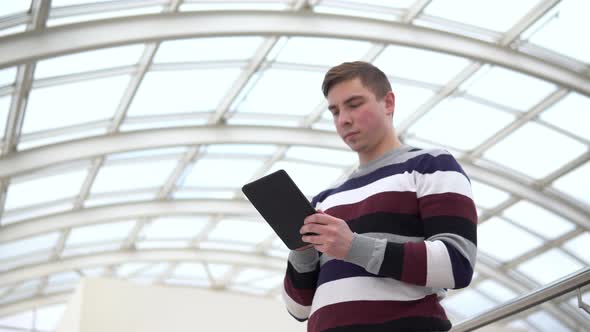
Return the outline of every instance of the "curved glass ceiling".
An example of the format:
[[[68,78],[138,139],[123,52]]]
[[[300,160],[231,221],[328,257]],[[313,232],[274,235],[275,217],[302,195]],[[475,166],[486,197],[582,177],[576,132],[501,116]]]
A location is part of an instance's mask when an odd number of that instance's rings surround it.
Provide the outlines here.
[[[398,101],[393,121],[403,141],[418,147],[444,146],[457,157],[471,178],[479,217],[479,255],[472,287],[450,293],[443,303],[455,323],[473,316],[590,265],[590,131],[590,49],[583,41],[590,28],[588,0],[475,1],[471,0],[321,0],[245,1],[147,0],[53,0],[3,1],[0,5],[0,250],[0,331],[52,331],[63,311],[64,305],[80,278],[92,276],[117,277],[142,283],[211,288],[274,298],[279,295],[288,251],[240,193],[242,184],[278,169],[286,169],[309,197],[355,170],[357,159],[336,136],[320,87],[325,70],[344,61],[365,60],[382,68],[390,78]],[[572,293],[502,322],[531,331],[576,331],[590,329],[590,319],[578,309]]]

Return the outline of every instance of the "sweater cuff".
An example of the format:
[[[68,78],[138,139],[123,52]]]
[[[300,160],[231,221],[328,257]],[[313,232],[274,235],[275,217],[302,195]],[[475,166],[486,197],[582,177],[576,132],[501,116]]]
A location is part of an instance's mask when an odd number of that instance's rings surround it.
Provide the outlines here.
[[[294,250],[290,251],[289,255],[288,260],[298,273],[304,273],[309,272],[315,270],[316,266],[319,261],[319,255],[316,249],[312,247],[300,251]]]
[[[344,259],[346,261],[361,266],[371,273],[377,274],[383,260],[383,254],[388,240],[381,240],[367,236],[354,233],[351,247],[347,255]]]

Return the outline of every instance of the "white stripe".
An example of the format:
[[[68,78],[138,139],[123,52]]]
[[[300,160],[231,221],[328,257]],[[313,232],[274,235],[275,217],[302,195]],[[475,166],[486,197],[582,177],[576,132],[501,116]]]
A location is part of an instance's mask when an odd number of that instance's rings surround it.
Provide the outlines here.
[[[410,191],[415,192],[416,188],[412,174],[406,172],[402,174],[397,174],[385,177],[362,187],[341,192],[331,195],[317,206],[324,211],[334,206],[357,203],[375,194],[390,191]]]
[[[282,292],[282,296],[285,303],[288,311],[294,316],[300,319],[306,319],[310,316],[311,306],[305,306],[301,305],[296,302],[287,294],[283,286]]]
[[[457,193],[471,198],[472,195],[470,183],[464,175],[458,172],[452,171],[437,171],[431,174],[422,174],[415,172],[414,174],[417,184],[417,197],[419,198],[428,195],[446,193]]]
[[[452,264],[446,247],[442,241],[437,240],[435,241],[425,241],[427,261],[427,273],[426,284],[428,287],[453,288],[455,287],[455,283],[452,271]]]
[[[413,285],[390,278],[360,277],[351,277],[328,282],[321,285],[316,291],[312,305],[311,314],[321,308],[332,304],[351,301],[361,301],[365,300],[370,301],[408,301],[420,299],[436,292],[429,288]]]

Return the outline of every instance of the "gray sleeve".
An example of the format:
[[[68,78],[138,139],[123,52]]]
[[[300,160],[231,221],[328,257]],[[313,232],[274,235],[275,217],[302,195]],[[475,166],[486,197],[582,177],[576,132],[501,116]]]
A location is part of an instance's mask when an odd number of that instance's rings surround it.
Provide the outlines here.
[[[369,272],[377,275],[384,259],[385,250],[387,245],[387,239],[377,239],[361,234],[353,233],[353,238],[351,247],[347,255],[344,259],[346,261],[360,266],[364,268]]]
[[[298,273],[304,273],[314,271],[319,261],[319,254],[315,248],[312,247],[301,251],[292,250],[289,254],[288,260]]]

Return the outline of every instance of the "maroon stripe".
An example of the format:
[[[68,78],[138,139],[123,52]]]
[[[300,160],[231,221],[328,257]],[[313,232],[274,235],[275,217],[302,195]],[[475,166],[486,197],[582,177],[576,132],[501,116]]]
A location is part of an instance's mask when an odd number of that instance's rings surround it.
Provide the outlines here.
[[[446,315],[435,294],[433,294],[419,300],[411,301],[355,301],[338,303],[323,307],[313,313],[308,322],[308,331],[314,332],[342,326],[362,324],[378,324],[403,318],[410,317],[429,317],[443,320],[447,320]]]
[[[335,206],[326,210],[325,212],[331,215],[345,220],[349,220],[357,218],[363,215],[379,212],[409,214],[414,215],[418,215],[418,202],[415,192],[406,192],[390,191],[375,194],[357,203]]]
[[[424,242],[408,242],[404,244],[404,254],[401,278],[401,281],[422,286],[426,284],[427,263],[426,256],[426,246]]]
[[[477,221],[477,214],[473,200],[466,196],[455,193],[444,193],[440,194],[435,194],[424,196],[418,199],[420,207],[421,218],[424,219],[435,216],[457,216],[462,217],[476,223]]]
[[[315,292],[315,289],[300,289],[294,288],[292,283],[289,278],[285,277],[284,280],[284,286],[286,293],[292,300],[301,305],[306,306],[311,306],[312,302]]]

